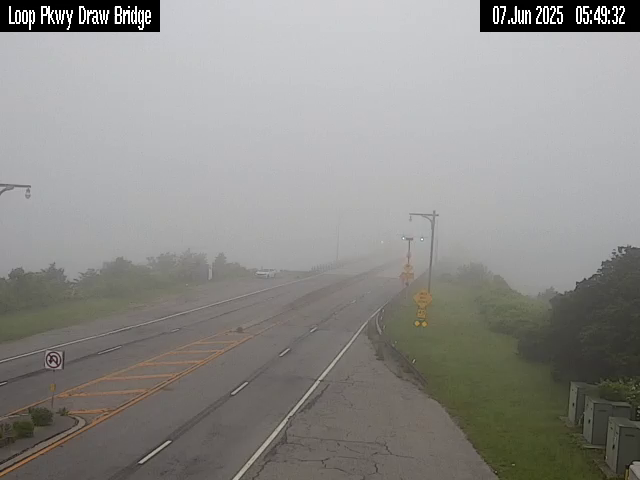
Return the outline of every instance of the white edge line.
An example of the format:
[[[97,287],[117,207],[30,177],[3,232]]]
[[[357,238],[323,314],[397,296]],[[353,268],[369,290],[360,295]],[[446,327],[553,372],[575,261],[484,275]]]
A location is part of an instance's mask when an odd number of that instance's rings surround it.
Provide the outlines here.
[[[176,328],[172,330],[168,333],[174,333],[180,330],[180,328]]]
[[[114,330],[91,336],[47,347],[0,360],[0,364],[26,357],[50,350],[75,344],[107,336],[152,324],[198,311],[220,305],[268,291],[304,281],[323,275],[324,273],[311,276],[259,290],[221,301],[192,309],[156,319],[141,323],[124,327]]]
[[[290,419],[295,415],[305,402],[313,393],[324,379],[328,375],[345,353],[351,346],[370,320],[375,316],[380,309],[378,309],[364,322],[348,342],[303,396],[296,404],[275,429],[231,480],[240,480],[250,467],[254,464],[284,428]]]
[[[102,351],[97,353],[97,355],[100,355],[108,353],[119,349],[122,348],[122,345],[118,345],[120,346],[113,347]]]
[[[0,386],[4,386],[4,385],[8,384],[8,381],[3,381],[5,382],[0,382]]]
[[[235,396],[238,393],[250,383],[247,381],[246,381],[238,387],[233,391],[231,392],[231,396]]]
[[[318,330],[318,329],[317,325],[316,327],[313,327],[310,331],[309,333],[313,333]]]
[[[172,443],[172,440],[167,440],[147,455],[141,459],[137,464],[142,465],[162,450]]]
[[[292,349],[288,348],[286,349],[278,355],[280,356],[278,357],[283,357],[283,356],[291,351],[291,350]]]

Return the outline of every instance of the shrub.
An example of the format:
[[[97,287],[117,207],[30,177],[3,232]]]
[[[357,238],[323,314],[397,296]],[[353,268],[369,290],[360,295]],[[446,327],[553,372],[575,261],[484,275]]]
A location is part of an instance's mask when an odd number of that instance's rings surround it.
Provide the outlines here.
[[[455,277],[456,280],[459,284],[471,287],[480,287],[487,284],[490,284],[493,278],[493,274],[486,266],[481,263],[473,263],[459,267]]]
[[[32,437],[34,432],[34,424],[29,420],[18,420],[13,422],[13,429],[15,433],[15,438],[25,438]]]
[[[12,425],[9,423],[0,424],[0,439],[4,440],[0,444],[0,445],[4,444],[5,445],[12,443],[15,439],[15,432]]]
[[[604,380],[598,383],[598,393],[601,398],[612,401],[624,401],[629,403],[636,407],[640,406],[640,379],[620,379],[618,380]]]
[[[448,273],[443,273],[439,275],[438,280],[442,282],[444,282],[451,283],[455,281],[455,277],[452,274]]]
[[[63,408],[58,409],[57,414],[61,416],[68,416],[69,414],[69,410],[65,407],[61,407]]]
[[[0,433],[2,434],[2,438],[7,439],[11,441],[16,437],[16,433],[13,429],[13,425],[9,423],[2,423],[4,424],[0,424]]]
[[[548,316],[549,308],[545,303],[527,297],[511,289],[497,288],[485,288],[476,299],[479,312],[492,330],[501,333],[512,335],[520,339],[548,324]]]
[[[44,426],[51,425],[53,421],[53,412],[45,407],[38,407],[34,408],[30,408],[29,413],[33,422],[34,426]]]
[[[575,289],[555,296],[551,299],[551,322],[553,333],[549,338],[555,366],[564,379],[592,382],[608,378],[614,379],[639,375],[640,369],[640,356],[637,351],[640,340],[640,248],[627,246],[613,251],[610,259],[603,261],[597,272],[590,277],[576,283]]]
[[[545,362],[551,360],[551,354],[549,348],[548,337],[550,334],[550,329],[548,325],[542,325],[535,328],[530,329],[521,333],[517,347],[519,355],[526,360],[534,362]]]

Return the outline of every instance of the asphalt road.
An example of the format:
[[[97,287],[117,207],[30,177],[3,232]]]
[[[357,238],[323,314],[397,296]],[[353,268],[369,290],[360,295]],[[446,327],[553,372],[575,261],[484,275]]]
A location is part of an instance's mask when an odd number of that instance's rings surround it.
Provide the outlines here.
[[[27,479],[133,479],[180,478],[232,479],[371,315],[400,289],[398,274],[402,259],[389,264],[387,259],[362,261],[309,279],[255,280],[226,284],[192,293],[190,298],[182,298],[123,315],[2,345],[0,357],[0,386],[0,412],[1,416],[45,399],[53,374],[42,370],[43,354],[38,350],[65,342],[67,367],[54,376],[57,387],[56,409],[61,405],[84,416],[90,423],[75,436],[34,458],[0,472],[0,477]],[[186,310],[191,313],[175,315]]]
[[[301,411],[288,422],[278,439],[248,471],[245,478],[253,480],[296,480],[300,479],[361,480],[425,480],[499,480],[492,469],[486,464],[442,406],[427,396],[410,374],[403,372],[402,366],[393,358],[382,359],[364,333],[358,337],[337,365],[326,377],[310,401],[312,406]]]

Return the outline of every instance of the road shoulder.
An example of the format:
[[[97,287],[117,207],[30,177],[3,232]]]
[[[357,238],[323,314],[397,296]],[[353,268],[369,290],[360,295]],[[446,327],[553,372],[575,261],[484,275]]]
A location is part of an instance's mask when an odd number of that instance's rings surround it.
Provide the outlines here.
[[[318,393],[292,420],[277,444],[244,477],[257,480],[280,479],[404,479],[496,480],[496,477],[443,408],[412,383],[398,377],[381,361],[377,359],[374,350],[366,336],[361,335],[323,383]]]

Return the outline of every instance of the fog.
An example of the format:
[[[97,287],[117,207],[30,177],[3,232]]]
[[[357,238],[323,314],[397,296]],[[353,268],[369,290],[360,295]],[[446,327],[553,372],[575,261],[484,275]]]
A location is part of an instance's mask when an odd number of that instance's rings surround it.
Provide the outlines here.
[[[303,268],[335,258],[338,223],[341,257],[368,251],[387,240],[402,252],[401,234],[429,235],[428,221],[417,218],[408,223],[409,211],[439,211],[438,256],[480,261],[528,294],[552,285],[563,291],[592,273],[617,244],[639,244],[640,224],[636,211],[640,165],[638,161],[640,50],[632,34],[479,34],[478,1],[446,2],[359,0],[324,0],[218,1],[162,1],[161,33],[125,34],[0,34],[0,182],[31,183],[33,197],[27,201],[20,190],[0,196],[0,275],[14,267],[41,268],[54,260],[72,274],[122,254],[137,262],[164,251],[191,248],[214,256],[218,251],[250,267]],[[419,247],[414,261],[426,265],[426,242]]]

